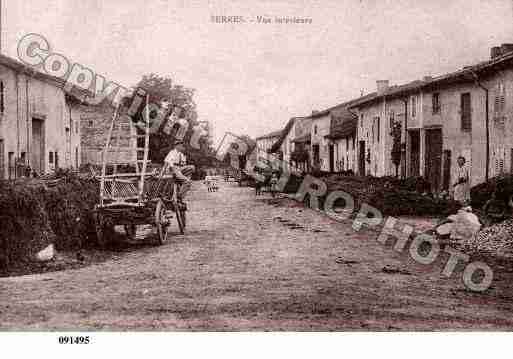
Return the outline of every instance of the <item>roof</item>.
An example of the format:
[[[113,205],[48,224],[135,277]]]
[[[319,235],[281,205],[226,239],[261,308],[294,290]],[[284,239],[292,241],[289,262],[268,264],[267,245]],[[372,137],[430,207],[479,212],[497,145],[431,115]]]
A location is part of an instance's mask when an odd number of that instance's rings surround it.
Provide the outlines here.
[[[35,68],[27,65],[12,58],[0,54],[0,64],[10,68],[18,72],[22,72],[28,74],[33,77],[49,83],[51,83],[57,86],[62,86],[66,83],[62,78],[54,77],[39,71]]]
[[[511,65],[513,62],[513,51],[496,57],[492,59],[480,62],[474,65],[466,66],[459,70],[450,73],[435,77],[423,87],[431,87],[451,83],[465,81],[463,82],[475,81],[474,74],[479,75],[486,75],[488,74],[498,67],[501,67],[505,65]]]
[[[355,136],[357,127],[358,120],[357,116],[353,118],[345,121],[335,126],[330,129],[330,134],[324,137],[331,139],[340,139]]]
[[[256,136],[256,140],[265,139],[269,138],[276,137],[280,136],[282,132],[282,130],[278,130],[268,133],[268,134],[257,137]]]
[[[328,115],[334,111],[337,110],[344,110],[350,107],[355,103],[362,101],[364,101],[370,98],[373,98],[376,94],[375,92],[353,99],[349,100],[321,111],[316,112],[309,116],[304,118],[314,119]]]
[[[373,95],[368,98],[355,101],[349,108],[354,108],[366,104],[372,103],[385,97],[389,99],[399,97],[422,89],[435,87],[447,84],[462,82],[471,82],[475,81],[475,75],[486,75],[493,71],[498,67],[513,64],[513,51],[512,51],[492,59],[480,62],[474,65],[466,66],[459,70],[432,78],[423,80],[417,80],[401,85],[391,86],[382,94],[373,93]]]
[[[330,126],[330,134],[324,137],[334,139],[350,137],[355,135],[358,119],[357,115],[350,111],[350,109],[346,107],[344,111],[340,112],[333,116]]]
[[[270,150],[271,153],[274,153],[278,151],[281,145],[293,126],[294,122],[297,120],[301,120],[309,118],[310,117],[292,117],[287,123],[282,131],[280,136],[278,140],[273,144]]]
[[[31,77],[45,82],[60,88],[67,94],[66,99],[73,102],[82,102],[89,98],[94,97],[94,93],[89,90],[85,90],[76,86],[72,86],[70,90],[66,89],[65,85],[67,84],[66,80],[62,78],[49,75],[40,71],[35,67],[27,65],[10,57],[0,54],[0,64],[18,72],[26,74]]]
[[[362,105],[368,105],[375,102],[380,100],[386,97],[388,99],[399,97],[407,93],[410,93],[420,89],[429,81],[421,80],[417,80],[401,85],[395,85],[389,86],[387,90],[380,94],[374,92],[368,95],[354,101],[348,108],[353,108],[358,107]]]
[[[309,143],[311,140],[311,133],[307,133],[303,135],[296,138],[292,140],[292,142],[297,143]]]

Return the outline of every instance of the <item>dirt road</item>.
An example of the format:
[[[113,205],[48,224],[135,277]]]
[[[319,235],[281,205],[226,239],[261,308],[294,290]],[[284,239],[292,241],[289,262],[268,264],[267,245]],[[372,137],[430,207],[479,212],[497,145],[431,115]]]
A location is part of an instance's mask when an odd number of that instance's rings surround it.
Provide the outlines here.
[[[337,223],[317,212],[303,208],[286,199],[274,204],[263,198],[256,199],[251,189],[238,187],[234,184],[223,184],[218,192],[209,193],[202,184],[196,183],[190,198],[187,235],[173,237],[170,243],[161,247],[148,246],[127,254],[115,260],[75,270],[0,279],[0,330],[152,330],[354,330],[513,329],[513,290],[513,273],[510,265],[491,263],[496,277],[491,288],[483,293],[467,292],[461,280],[461,267],[449,280],[440,274],[445,261],[428,266],[417,264],[376,241],[376,233],[367,230],[356,233],[351,229],[351,223]]]

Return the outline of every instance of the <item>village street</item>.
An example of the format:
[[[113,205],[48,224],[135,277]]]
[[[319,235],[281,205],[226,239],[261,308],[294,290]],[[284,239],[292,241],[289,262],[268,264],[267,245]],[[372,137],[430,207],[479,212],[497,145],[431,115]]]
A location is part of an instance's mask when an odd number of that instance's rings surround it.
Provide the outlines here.
[[[288,199],[273,201],[267,196],[256,198],[252,189],[222,182],[218,192],[208,192],[202,183],[196,182],[189,199],[188,226],[186,236],[173,236],[169,243],[161,247],[149,245],[122,255],[117,259],[79,269],[35,275],[0,279],[0,329],[5,330],[245,330],[434,330],[513,329],[513,294],[509,284],[513,277],[512,271],[490,264],[495,272],[495,280],[491,288],[482,294],[466,291],[461,279],[461,268],[449,279],[439,275],[445,261],[429,266],[417,264],[376,241],[377,232],[368,230],[354,233],[350,222],[338,223],[321,214],[303,207]],[[139,237],[148,240],[153,234],[139,233]]]

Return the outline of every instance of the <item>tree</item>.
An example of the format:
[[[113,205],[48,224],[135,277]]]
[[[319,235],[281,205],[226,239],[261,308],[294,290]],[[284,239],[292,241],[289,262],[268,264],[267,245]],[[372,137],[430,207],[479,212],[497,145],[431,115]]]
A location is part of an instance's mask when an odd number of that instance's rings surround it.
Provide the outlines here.
[[[178,84],[173,84],[171,77],[166,77],[151,73],[142,77],[135,87],[143,89],[149,94],[149,102],[161,106],[162,110],[166,113],[165,118],[173,111],[180,109],[180,118],[185,118],[188,122],[188,129],[184,139],[186,150],[186,155],[191,163],[197,165],[209,162],[202,158],[208,156],[211,150],[206,138],[199,141],[200,149],[192,148],[190,142],[194,129],[198,124],[197,118],[196,105],[193,98],[195,90]],[[149,159],[160,164],[173,145],[175,138],[161,131],[150,134],[150,146]],[[142,109],[136,115],[138,121],[142,116]],[[157,113],[150,113],[150,117],[155,117]]]

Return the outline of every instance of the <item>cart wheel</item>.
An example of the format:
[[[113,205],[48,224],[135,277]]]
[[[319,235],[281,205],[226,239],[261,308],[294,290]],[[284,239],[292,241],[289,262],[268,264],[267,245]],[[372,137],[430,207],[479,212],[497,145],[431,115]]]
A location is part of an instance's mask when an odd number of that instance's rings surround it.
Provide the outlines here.
[[[127,236],[129,240],[135,240],[136,234],[136,228],[137,228],[135,224],[131,224],[127,225],[124,225],[124,228]]]
[[[169,221],[166,215],[167,209],[163,201],[160,199],[157,203],[156,207],[155,216],[155,221],[157,228],[159,238],[159,242],[161,245],[167,242],[168,238],[168,233]]]

